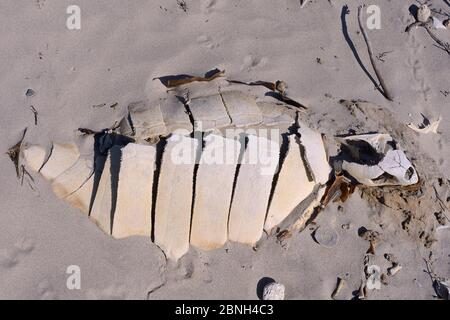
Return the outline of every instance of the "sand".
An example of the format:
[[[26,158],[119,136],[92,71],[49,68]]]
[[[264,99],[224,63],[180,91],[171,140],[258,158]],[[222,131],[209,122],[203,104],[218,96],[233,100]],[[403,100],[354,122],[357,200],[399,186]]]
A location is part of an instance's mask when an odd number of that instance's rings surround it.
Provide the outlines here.
[[[436,185],[444,203],[449,195],[450,128],[447,121],[450,117],[449,55],[435,46],[423,28],[412,30],[409,35],[403,31],[414,19],[408,9],[415,1],[370,1],[381,8],[381,29],[368,32],[375,54],[386,52],[385,62],[378,61],[381,72],[394,97],[391,103],[379,93],[360,66],[349,44],[349,38],[366,68],[373,75],[362,35],[358,32],[357,9],[360,1],[347,0],[351,14],[343,15],[342,1],[311,1],[302,8],[297,0],[229,0],[186,1],[186,12],[174,1],[78,0],[81,11],[81,30],[68,30],[66,9],[73,1],[24,1],[4,0],[0,5],[0,94],[1,98],[0,149],[5,151],[19,140],[24,127],[28,127],[26,142],[50,147],[50,142],[72,142],[78,126],[100,130],[111,126],[129,103],[164,95],[164,89],[155,77],[176,74],[202,75],[212,68],[224,69],[228,78],[245,81],[264,80],[284,80],[288,85],[289,96],[308,106],[307,123],[329,137],[353,130],[389,130],[405,149],[428,186]],[[422,202],[398,208],[383,206],[357,190],[345,204],[330,204],[306,230],[280,242],[274,237],[263,240],[257,249],[232,243],[213,251],[203,251],[193,248],[177,263],[167,263],[161,250],[146,236],[115,240],[105,234],[76,209],[57,199],[47,182],[35,175],[34,190],[18,181],[11,160],[5,155],[0,158],[1,177],[0,182],[0,299],[257,299],[263,282],[271,278],[286,286],[286,299],[330,299],[338,277],[346,279],[346,286],[337,298],[350,300],[364,276],[364,256],[369,244],[357,235],[360,227],[380,231],[382,240],[371,262],[385,272],[390,265],[382,255],[393,252],[403,267],[385,286],[370,292],[369,299],[435,299],[430,276],[425,271],[425,259],[431,259],[435,274],[450,278],[450,229],[436,230],[433,202],[429,197]],[[341,99],[360,99],[373,102],[384,111],[372,111],[369,117],[354,115],[337,102]],[[421,123],[421,112],[432,120],[442,116],[438,134],[419,134],[406,127],[407,122]],[[331,249],[315,243],[312,233],[317,226],[334,228],[338,234],[338,244]],[[68,290],[66,269],[72,265],[80,266],[82,289]],[[449,2],[433,0],[433,8],[450,12]],[[437,240],[430,248],[424,246],[422,231]],[[436,35],[450,42],[450,30],[437,30]],[[38,123],[36,127],[30,105],[38,111]],[[24,95],[29,87],[36,92],[31,98]],[[395,191],[385,197],[395,202]],[[350,223],[349,230],[341,227]]]

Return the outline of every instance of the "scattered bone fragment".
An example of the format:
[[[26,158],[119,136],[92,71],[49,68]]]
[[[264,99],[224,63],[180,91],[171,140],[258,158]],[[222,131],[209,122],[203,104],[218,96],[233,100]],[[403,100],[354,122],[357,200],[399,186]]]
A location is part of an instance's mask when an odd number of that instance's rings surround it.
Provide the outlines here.
[[[445,23],[445,21],[443,22],[439,19],[438,18],[433,16],[432,18],[433,20],[433,28],[436,29],[445,29],[447,28],[444,23]]]
[[[268,233],[273,228],[284,220],[300,202],[307,198],[309,194],[313,191],[315,183],[314,180],[309,180],[309,178],[303,161],[301,147],[297,142],[295,135],[290,135],[288,139],[288,150],[280,170],[273,195],[268,211],[264,228]]]
[[[302,9],[309,1],[310,0],[300,0],[300,5]]]
[[[351,157],[352,161],[342,160],[342,169],[347,172],[360,183],[369,186],[374,186],[397,185],[406,186],[415,184],[419,181],[417,172],[402,150],[396,149],[396,144],[390,135],[384,134],[368,134],[364,135],[355,135],[336,139],[343,145],[345,149],[344,153]]]
[[[337,279],[337,283],[335,288],[331,295],[332,300],[333,299],[337,299],[336,298],[339,294],[346,284],[346,281],[343,279],[339,277]]]
[[[112,235],[116,238],[124,238],[132,235],[151,236],[151,222],[152,194],[154,166],[156,155],[156,148],[153,146],[149,146],[130,143],[122,149],[117,195],[117,202],[114,215],[114,221]]]
[[[397,273],[402,269],[402,266],[400,264],[394,263],[393,266],[388,269],[388,274],[389,276],[393,276]]]
[[[345,223],[347,224],[343,224],[341,227],[343,228],[341,229],[348,230],[352,227],[351,223]]]
[[[236,140],[228,139],[215,134],[210,134],[205,139],[205,146],[202,153],[196,180],[196,189],[190,243],[193,245],[206,250],[219,248],[225,244],[228,239],[228,217],[237,162],[240,150],[240,142]]]
[[[358,294],[357,298],[360,300],[364,300],[367,299],[368,295],[366,283],[365,285],[364,281],[361,281],[361,284],[358,290]]]
[[[237,179],[233,201],[231,207],[229,221],[229,240],[252,245],[259,240],[262,234],[265,220],[267,206],[271,189],[274,174],[278,164],[279,158],[279,147],[277,143],[263,137],[248,135],[248,142]]]
[[[266,285],[263,290],[263,295],[262,300],[284,300],[285,296],[285,286],[281,284],[276,282],[273,282]]]
[[[420,22],[427,22],[431,15],[431,9],[426,5],[424,4],[420,6],[417,12],[417,20]]]
[[[175,134],[168,139],[164,152],[159,176],[158,189],[155,212],[155,219],[154,232],[155,242],[165,253],[169,259],[177,260],[187,252],[189,248],[189,240],[191,217],[191,209],[193,189],[193,175],[197,149],[198,145],[198,140]]]
[[[393,254],[387,253],[385,254],[384,255],[385,259],[390,262],[394,264],[397,263],[397,259]]]
[[[384,273],[382,273],[380,277],[380,280],[383,285],[387,285],[389,284],[389,280],[387,275]]]
[[[350,194],[354,192],[354,185],[352,185],[350,179],[349,179],[342,175],[336,175],[333,182],[330,186],[326,188],[323,200],[321,202],[321,206],[327,206],[331,202],[335,202],[339,200],[345,202]]]
[[[365,240],[370,242],[370,246],[367,252],[369,254],[373,254],[374,256],[375,252],[376,245],[380,240],[380,236],[379,232],[371,230],[364,230],[360,233],[360,237]]]
[[[429,133],[433,133],[437,134],[438,132],[438,128],[442,119],[440,116],[437,120],[431,122],[427,119],[425,118],[424,124],[420,126],[410,123],[407,126],[411,129],[419,133],[427,134]]]

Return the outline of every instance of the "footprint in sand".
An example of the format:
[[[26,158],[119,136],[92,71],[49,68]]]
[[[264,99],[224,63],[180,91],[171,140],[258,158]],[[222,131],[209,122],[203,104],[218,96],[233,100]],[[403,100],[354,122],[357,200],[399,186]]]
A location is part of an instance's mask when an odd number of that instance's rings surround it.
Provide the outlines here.
[[[265,57],[260,57],[252,55],[247,55],[244,60],[244,62],[242,66],[241,67],[241,71],[249,71],[256,67],[260,67],[264,66],[267,62],[267,58]]]
[[[421,94],[424,101],[428,100],[431,89],[425,76],[423,71],[424,69],[421,61],[417,58],[421,51],[421,44],[417,40],[414,34],[410,33],[408,36],[408,59],[406,59],[406,63],[409,68],[411,68],[413,75],[413,84],[412,88]]]
[[[37,287],[38,292],[41,300],[55,300],[58,298],[55,292],[54,291],[53,287],[49,281],[48,279],[44,279],[40,281]]]
[[[202,13],[207,14],[211,13],[213,10],[217,2],[217,0],[203,0],[201,3],[201,9]]]
[[[88,289],[86,295],[87,299],[92,300],[125,300],[127,297],[126,289],[123,285],[113,284],[103,289],[98,289],[94,288]]]
[[[205,46],[209,49],[213,49],[219,47],[219,45],[218,43],[214,43],[212,38],[208,36],[204,35],[201,35],[197,37],[197,43],[201,44]]]
[[[10,248],[5,248],[2,250],[0,250],[0,266],[4,268],[9,269],[17,265],[20,261],[22,255],[29,254],[34,248],[34,244],[29,238],[23,237],[18,241]]]

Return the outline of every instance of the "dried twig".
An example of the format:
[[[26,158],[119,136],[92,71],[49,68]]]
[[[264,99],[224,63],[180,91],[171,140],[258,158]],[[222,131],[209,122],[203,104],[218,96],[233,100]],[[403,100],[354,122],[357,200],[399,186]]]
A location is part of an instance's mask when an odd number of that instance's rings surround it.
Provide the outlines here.
[[[385,58],[388,53],[392,53],[394,51],[386,51],[381,53],[380,53],[375,57],[379,60],[383,62],[385,62],[384,58]]]
[[[38,123],[38,113],[36,109],[35,110],[34,106],[30,106],[32,113],[33,111],[34,117],[34,124],[37,125]]]
[[[450,54],[450,43],[442,41],[432,32],[431,28],[432,22],[433,24],[433,19],[430,17],[428,21],[424,22],[416,21],[412,23],[406,27],[405,32],[409,33],[411,29],[415,27],[423,27],[434,41],[437,43],[437,47],[443,50],[449,54]]]
[[[9,149],[8,149],[7,153],[13,163],[14,163],[17,176],[17,178],[19,178],[20,180],[21,174],[19,168],[19,162],[20,152],[23,140],[24,140],[26,132],[27,132],[27,128],[25,128],[23,132],[22,137],[19,142],[17,142],[14,146]]]
[[[366,32],[363,26],[362,19],[361,20],[362,11],[362,7],[364,6],[359,6],[358,9],[358,21],[360,29],[362,33],[367,46],[368,51],[370,60],[375,73],[380,83],[381,89],[382,87],[383,94],[388,100],[393,101],[393,97],[390,93],[377,67],[371,45]]]
[[[425,24],[424,27],[427,31],[430,36],[439,46],[439,48],[440,48],[450,54],[450,43],[444,42],[437,37],[431,30],[429,24]]]
[[[169,76],[153,78],[153,80],[159,79],[166,87],[171,88],[187,84],[194,82],[208,82],[220,77],[223,77],[225,73],[225,70],[220,70],[216,69],[203,77],[186,75],[188,76]]]

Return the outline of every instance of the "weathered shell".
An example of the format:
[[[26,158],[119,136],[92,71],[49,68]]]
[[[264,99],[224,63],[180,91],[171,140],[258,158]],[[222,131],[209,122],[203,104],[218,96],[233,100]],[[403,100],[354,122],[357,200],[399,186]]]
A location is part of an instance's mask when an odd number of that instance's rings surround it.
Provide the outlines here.
[[[417,20],[421,22],[427,22],[431,15],[431,11],[429,7],[425,4],[420,6],[417,12]]]
[[[285,296],[285,286],[279,283],[273,282],[266,285],[263,290],[263,296],[262,300],[284,300]]]
[[[168,258],[176,260],[185,254],[191,245],[204,249],[221,248],[228,240],[253,245],[261,238],[264,229],[269,232],[286,219],[301,203],[305,209],[316,200],[317,188],[327,183],[330,170],[321,135],[298,120],[298,114],[287,106],[266,98],[259,100],[233,88],[204,96],[198,95],[184,100],[169,92],[168,96],[155,102],[143,101],[131,104],[115,133],[106,131],[85,137],[93,153],[87,157],[80,154],[75,144],[54,145],[51,153],[45,160],[45,150],[37,146],[24,149],[24,157],[32,169],[37,170],[51,183],[55,194],[84,212],[105,232],[117,238],[139,235],[149,236],[164,251]],[[161,140],[156,144],[148,143],[156,138]]]

